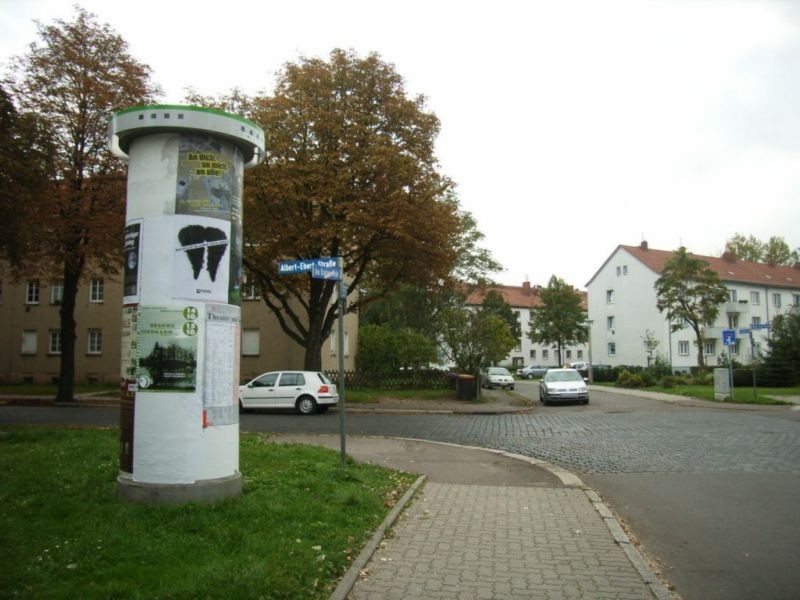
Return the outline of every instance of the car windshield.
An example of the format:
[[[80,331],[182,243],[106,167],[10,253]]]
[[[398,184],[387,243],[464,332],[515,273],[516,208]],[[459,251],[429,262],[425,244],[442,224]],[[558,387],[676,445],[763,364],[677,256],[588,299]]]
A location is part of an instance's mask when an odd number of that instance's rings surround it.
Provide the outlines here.
[[[505,368],[490,368],[487,372],[491,375],[510,375],[509,371]]]
[[[582,377],[577,371],[571,370],[549,370],[545,377],[546,381],[553,382],[584,381]]]

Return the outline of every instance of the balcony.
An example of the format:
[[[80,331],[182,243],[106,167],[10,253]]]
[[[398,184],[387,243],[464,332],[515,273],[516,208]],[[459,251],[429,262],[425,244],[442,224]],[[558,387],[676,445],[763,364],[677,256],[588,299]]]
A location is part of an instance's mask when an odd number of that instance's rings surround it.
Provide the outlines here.
[[[740,300],[738,301],[729,301],[724,304],[724,313],[729,314],[735,314],[750,313],[750,306],[748,300]]]

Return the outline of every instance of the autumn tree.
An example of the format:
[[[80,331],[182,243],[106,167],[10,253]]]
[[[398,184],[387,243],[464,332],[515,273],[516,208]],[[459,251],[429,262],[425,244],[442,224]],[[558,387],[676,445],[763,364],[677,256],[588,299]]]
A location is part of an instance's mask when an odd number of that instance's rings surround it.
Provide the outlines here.
[[[529,337],[535,343],[556,345],[559,364],[562,363],[563,351],[567,346],[585,343],[588,339],[587,318],[586,312],[583,308],[581,294],[563,280],[554,275],[550,279],[547,287],[540,290],[541,305],[532,309],[530,322]]]
[[[150,69],[129,55],[127,43],[106,24],[99,24],[95,15],[77,7],[73,21],[55,20],[51,26],[38,23],[38,40],[30,43],[27,53],[13,60],[9,86],[20,113],[35,113],[46,125],[54,150],[52,165],[54,183],[26,208],[25,218],[37,224],[35,243],[26,248],[25,263],[38,269],[48,269],[63,276],[63,295],[60,313],[62,344],[59,383],[56,401],[70,401],[73,395],[76,330],[74,315],[77,292],[87,269],[114,271],[118,264],[124,216],[124,172],[122,163],[114,158],[107,149],[107,126],[112,113],[132,105],[148,103],[158,90],[149,83]]]
[[[685,323],[694,331],[699,371],[705,371],[703,327],[714,323],[719,312],[720,305],[728,299],[728,290],[721,282],[718,276],[705,261],[688,253],[685,247],[680,247],[666,262],[655,284],[658,311],[668,313],[672,332],[682,329]]]
[[[285,333],[305,349],[305,368],[318,369],[321,365],[321,347],[337,317],[338,307],[333,300],[335,283],[305,276],[278,276],[278,261],[341,255],[348,285],[349,311],[359,310],[403,283],[427,289],[449,278],[462,248],[470,241],[463,238],[465,221],[452,197],[452,182],[439,173],[433,145],[440,127],[437,117],[425,109],[423,96],[407,97],[401,76],[375,53],[362,58],[353,53],[335,49],[327,60],[308,58],[284,66],[272,97],[255,97],[250,117],[264,127],[267,152],[265,162],[246,177],[244,265],[260,287],[265,304],[273,312]]]

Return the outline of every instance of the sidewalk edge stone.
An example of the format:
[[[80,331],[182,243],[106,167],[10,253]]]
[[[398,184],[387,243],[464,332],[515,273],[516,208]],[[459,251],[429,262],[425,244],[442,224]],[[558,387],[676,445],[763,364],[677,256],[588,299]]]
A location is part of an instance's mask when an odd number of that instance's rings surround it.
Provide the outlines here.
[[[394,523],[426,479],[424,475],[418,478],[410,487],[397,503],[378,528],[347,571],[329,598],[329,600],[346,600],[358,579],[360,573],[365,567],[377,549],[386,532]]]

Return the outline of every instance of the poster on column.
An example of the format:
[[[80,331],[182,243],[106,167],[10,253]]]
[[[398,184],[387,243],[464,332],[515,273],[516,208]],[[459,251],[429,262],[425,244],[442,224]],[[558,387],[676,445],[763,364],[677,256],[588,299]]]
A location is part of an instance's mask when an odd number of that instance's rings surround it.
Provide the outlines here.
[[[138,302],[139,298],[140,282],[140,277],[142,221],[141,219],[137,219],[126,224],[124,240],[124,262],[123,285],[123,304],[132,304]]]
[[[214,136],[184,133],[180,135],[177,173],[175,214],[186,214],[213,218],[230,221],[232,212],[240,209],[243,168],[241,154],[233,144]]]
[[[225,304],[206,304],[206,313],[203,406],[206,411],[208,426],[217,426],[235,424],[239,422],[238,405],[238,387],[241,314],[239,307]]]
[[[228,302],[230,237],[231,231],[230,222],[209,218],[190,215],[176,215],[170,219],[173,228],[174,254],[172,278],[172,298],[216,302]]]
[[[198,353],[201,308],[193,304],[168,306],[141,306],[139,310],[138,331],[138,356],[137,385],[139,393],[164,392],[195,392],[197,387]]]

